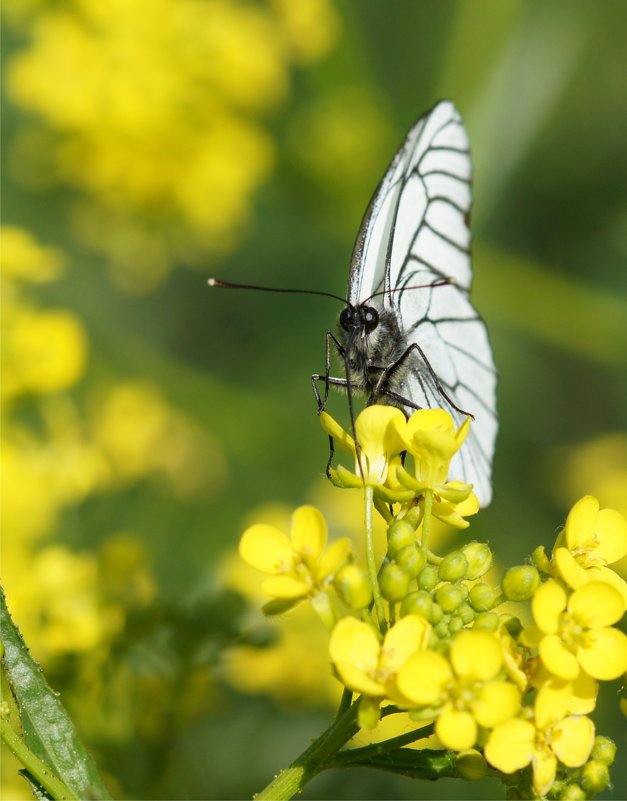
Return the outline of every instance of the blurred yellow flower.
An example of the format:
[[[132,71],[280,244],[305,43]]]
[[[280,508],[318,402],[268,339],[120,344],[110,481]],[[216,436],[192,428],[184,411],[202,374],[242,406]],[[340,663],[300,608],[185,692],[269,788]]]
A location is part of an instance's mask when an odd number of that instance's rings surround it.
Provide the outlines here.
[[[58,277],[64,266],[64,258],[61,252],[53,248],[40,245],[27,230],[11,226],[3,225],[1,229],[2,247],[0,251],[0,264],[3,282],[8,278],[38,283],[50,281]]]
[[[271,7],[278,17],[280,31],[283,35],[285,45],[293,59],[302,63],[309,63],[319,59],[326,54],[337,38],[339,31],[339,16],[328,0],[300,0],[296,3],[291,0],[271,0]]]
[[[206,260],[207,251],[219,252],[230,248],[250,217],[253,196],[274,165],[274,145],[260,118],[285,98],[289,87],[291,60],[311,61],[322,56],[332,43],[338,24],[329,0],[307,0],[297,4],[270,2],[255,5],[231,0],[117,0],[104,4],[91,0],[80,0],[75,7],[45,8],[30,25],[30,43],[11,58],[7,68],[7,89],[13,101],[36,115],[53,134],[47,148],[53,178],[86,194],[77,204],[73,220],[82,239],[108,255],[119,284],[128,290],[149,290],[164,277],[173,259]],[[29,150],[33,126],[22,137],[21,150]],[[15,169],[32,159],[21,157]]]
[[[37,658],[45,663],[61,655],[82,653],[93,650],[121,625],[117,614],[106,614],[100,605],[97,582],[97,560],[92,555],[71,553],[65,546],[53,545],[38,551],[29,561],[28,578],[16,581],[13,574],[7,588],[12,613],[19,625],[25,638]]]
[[[23,306],[17,308],[7,309],[3,315],[3,373],[2,392],[4,396],[14,396],[24,393],[55,393],[73,386],[83,375],[87,357],[87,336],[82,323],[72,314],[64,310],[38,311]]]

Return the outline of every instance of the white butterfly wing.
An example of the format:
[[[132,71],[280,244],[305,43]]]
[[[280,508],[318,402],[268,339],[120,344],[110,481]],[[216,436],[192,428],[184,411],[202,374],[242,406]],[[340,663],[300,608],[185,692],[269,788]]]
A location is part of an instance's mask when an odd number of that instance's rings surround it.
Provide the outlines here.
[[[408,345],[416,343],[422,350],[445,392],[455,405],[475,416],[469,438],[452,463],[450,476],[471,483],[483,507],[491,501],[491,466],[497,429],[496,404],[496,374],[485,326],[468,300],[472,276],[470,253],[471,236],[467,221],[472,201],[471,188],[472,172],[468,138],[457,110],[450,101],[441,101],[413,126],[375,193],[363,221],[354,250],[349,280],[348,299],[355,306],[377,292],[385,291],[384,305],[396,311]],[[446,407],[459,422],[464,417],[448,404],[421,357],[414,351],[410,370],[395,391],[419,407]],[[444,286],[429,286],[442,278],[455,282]],[[426,288],[403,291],[415,286]]]

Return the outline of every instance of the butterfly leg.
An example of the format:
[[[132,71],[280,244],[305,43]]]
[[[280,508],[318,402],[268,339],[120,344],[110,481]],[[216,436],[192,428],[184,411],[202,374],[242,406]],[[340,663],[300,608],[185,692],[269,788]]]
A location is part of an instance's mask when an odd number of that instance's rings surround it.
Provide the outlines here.
[[[328,331],[325,338],[326,342],[325,347],[325,371],[324,375],[314,374],[311,377],[313,391],[317,402],[319,414],[324,409],[328,400],[330,385],[337,386],[346,387],[347,383],[346,379],[335,378],[330,375],[331,363],[331,343],[332,341],[341,358],[345,359],[346,353],[343,347],[332,333]],[[324,394],[324,398],[321,398],[318,388],[318,382],[323,381],[325,385]]]
[[[391,365],[386,368],[379,378],[374,392],[375,400],[378,395],[384,394],[397,400],[401,398],[397,394],[382,389],[384,382],[392,376],[399,370],[412,352],[416,350],[420,356],[432,379],[438,392],[448,403],[453,408],[461,414],[468,416],[475,419],[473,414],[462,409],[450,398],[440,381],[436,373],[425,354],[417,343],[412,343],[400,357]],[[405,405],[411,406],[415,408],[420,408],[403,399],[401,399]]]

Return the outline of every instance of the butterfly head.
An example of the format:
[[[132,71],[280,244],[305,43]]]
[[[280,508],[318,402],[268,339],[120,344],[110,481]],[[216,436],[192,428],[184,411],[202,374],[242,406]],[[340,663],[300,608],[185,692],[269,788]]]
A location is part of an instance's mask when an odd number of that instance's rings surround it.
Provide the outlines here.
[[[365,305],[353,306],[349,304],[343,310],[340,315],[339,322],[342,329],[346,332],[355,336],[360,333],[365,334],[371,333],[379,325],[379,312],[374,307]]]

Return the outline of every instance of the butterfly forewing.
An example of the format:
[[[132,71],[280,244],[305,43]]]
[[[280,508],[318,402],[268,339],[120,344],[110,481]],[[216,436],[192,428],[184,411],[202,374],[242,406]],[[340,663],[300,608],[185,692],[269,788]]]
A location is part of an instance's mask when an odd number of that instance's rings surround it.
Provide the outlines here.
[[[395,311],[407,346],[415,343],[421,348],[453,406],[448,403],[421,356],[415,350],[409,357],[409,369],[404,371],[393,391],[408,401],[407,412],[414,407],[447,407],[459,422],[464,416],[454,409],[454,405],[476,417],[468,440],[452,464],[450,476],[473,484],[482,506],[491,500],[491,465],[497,428],[495,405],[496,374],[485,326],[468,299],[472,279],[469,220],[472,175],[468,138],[459,115],[451,101],[441,101],[413,126],[375,193],[364,218],[354,251],[349,279],[348,301],[355,306],[384,289],[382,307]],[[441,279],[451,279],[448,285],[430,286]]]

